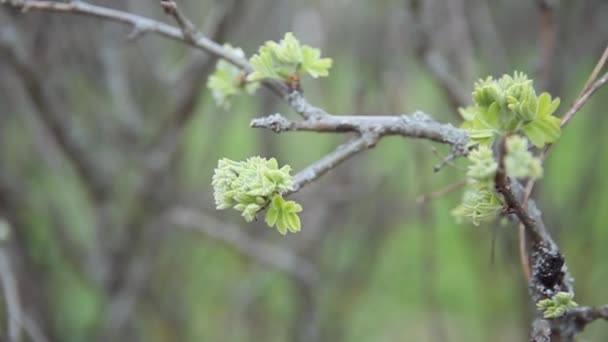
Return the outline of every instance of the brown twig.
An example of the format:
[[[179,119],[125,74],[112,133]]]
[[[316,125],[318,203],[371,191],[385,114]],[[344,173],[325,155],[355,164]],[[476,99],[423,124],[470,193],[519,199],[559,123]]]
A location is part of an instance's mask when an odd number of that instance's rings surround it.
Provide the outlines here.
[[[577,98],[571,107],[563,116],[560,126],[564,128],[574,116],[587,102],[596,91],[608,81],[608,72],[603,75],[598,81],[596,79],[599,73],[603,68],[608,58],[608,48],[607,46],[593,70]],[[524,232],[525,227],[522,223],[518,225],[519,248],[520,260],[522,265],[522,269],[527,280],[530,280],[530,268],[528,259],[527,244]],[[524,205],[528,202],[535,184],[535,180],[531,179],[526,183],[523,201]],[[544,162],[553,145],[549,143],[541,152],[539,156],[541,162]]]
[[[556,34],[556,27],[554,17],[554,6],[551,0],[537,0],[537,4],[539,9],[540,29],[541,62],[540,64],[541,78],[541,88],[546,89],[548,88],[551,78],[553,66],[554,50]]]
[[[459,181],[461,182],[456,182],[436,191],[431,192],[426,194],[420,195],[416,198],[416,204],[424,204],[436,199],[440,198],[452,192],[462,188],[466,185],[466,181]]]
[[[194,43],[196,40],[197,30],[193,23],[184,15],[178,7],[176,1],[162,0],[160,2],[162,8],[166,14],[173,16],[176,21],[180,27],[182,31],[184,36],[190,43]]]

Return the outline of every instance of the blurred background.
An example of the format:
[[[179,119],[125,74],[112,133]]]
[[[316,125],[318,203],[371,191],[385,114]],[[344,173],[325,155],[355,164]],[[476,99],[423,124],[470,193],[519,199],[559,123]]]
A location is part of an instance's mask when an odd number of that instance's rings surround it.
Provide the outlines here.
[[[267,90],[236,99],[229,110],[218,109],[204,84],[216,61],[205,53],[152,34],[129,38],[131,28],[89,17],[17,11],[5,5],[0,8],[0,276],[1,283],[0,340],[43,341],[433,341],[526,341],[534,309],[530,304],[518,257],[516,225],[499,221],[477,227],[457,224],[449,212],[459,203],[461,191],[457,189],[442,196],[423,196],[455,186],[465,178],[461,162],[433,174],[433,166],[449,151],[427,141],[385,138],[373,149],[351,159],[292,197],[303,205],[301,233],[282,236],[262,222],[246,224],[236,211],[215,211],[210,181],[219,157],[241,160],[253,155],[274,157],[298,171],[334,149],[349,137],[308,133],[279,134],[248,128],[251,118],[279,112],[295,118],[294,112]],[[279,40],[288,30],[335,61],[329,78],[303,81],[306,98],[334,114],[397,114],[423,110],[442,122],[460,123],[456,108],[467,104],[475,79],[521,70],[534,79],[537,91],[547,90],[563,100],[559,116],[570,106],[608,42],[608,3],[604,0],[567,1],[411,0],[354,1],[350,0],[185,0],[177,2],[198,28],[217,41],[240,46],[251,56],[265,40]],[[608,304],[608,249],[608,177],[607,135],[602,133],[608,126],[608,91],[601,89],[569,125],[547,161],[545,175],[535,193],[546,222],[565,255],[576,282],[576,302],[588,305]],[[155,0],[91,1],[96,4],[125,10],[174,24]],[[598,321],[581,334],[580,341],[608,341],[608,325]]]

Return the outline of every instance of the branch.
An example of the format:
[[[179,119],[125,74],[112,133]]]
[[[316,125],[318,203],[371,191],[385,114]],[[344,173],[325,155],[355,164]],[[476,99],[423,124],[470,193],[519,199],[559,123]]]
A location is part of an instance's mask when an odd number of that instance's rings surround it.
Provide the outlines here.
[[[506,153],[505,138],[499,144],[498,158],[499,163],[495,181],[496,190],[503,196],[507,211],[515,214],[525,229],[527,236],[532,243],[530,257],[532,267],[529,284],[530,296],[533,304],[545,298],[551,298],[560,291],[573,293],[573,280],[568,271],[565,260],[558,247],[544,225],[540,211],[533,200],[529,200],[526,205],[522,205],[525,194],[525,189],[520,183],[507,177],[504,159]]]
[[[594,93],[605,84],[608,80],[608,71],[596,81],[591,84],[580,96],[575,102],[568,112],[564,116],[561,123],[562,128],[566,126],[574,116],[587,102]],[[608,47],[603,55],[608,56]]]
[[[294,276],[306,284],[311,286],[318,282],[320,276],[314,266],[290,251],[264,241],[254,239],[241,231],[241,228],[235,225],[219,221],[210,215],[206,215],[196,210],[185,208],[175,208],[166,215],[166,219],[173,224],[197,232],[202,233],[208,237],[222,241],[233,247],[239,252],[252,258],[258,262]]]
[[[351,116],[325,115],[301,121],[291,121],[279,114],[254,119],[250,122],[250,127],[271,129],[276,132],[293,131],[308,131],[330,133],[357,132],[367,140],[368,147],[374,146],[381,137],[392,135],[398,135],[412,138],[425,139],[450,145],[452,149],[451,154],[435,168],[436,172],[445,162],[468,153],[468,136],[465,130],[457,128],[450,124],[442,124],[432,119],[425,113],[419,111],[410,115],[378,116],[371,116],[357,115]]]
[[[314,163],[310,165],[295,175],[292,190],[284,193],[286,195],[296,192],[306,185],[321,177],[323,175],[344,161],[358,153],[370,148],[374,146],[378,140],[378,136],[371,134],[357,137],[346,143],[339,146],[333,151]]]
[[[573,104],[564,115],[561,122],[560,127],[564,128],[588,101],[594,93],[608,81],[608,71],[596,80],[596,79],[608,60],[608,46],[607,46],[580,93],[577,97]],[[526,186],[526,194],[524,199],[524,203],[530,197],[535,183],[534,180],[529,180]],[[552,148],[553,144],[549,144],[544,148],[539,157],[542,163],[544,162]]]
[[[2,290],[6,307],[7,324],[6,325],[8,332],[7,337],[8,335],[10,341],[20,341],[22,333],[21,332],[23,316],[21,307],[17,281],[10,264],[9,254],[5,251],[4,247],[0,246],[0,282],[2,286]],[[2,219],[0,216],[0,225]]]
[[[161,0],[161,6],[165,13],[173,16],[180,27],[182,31],[184,38],[188,40],[191,44],[196,41],[197,30],[193,23],[187,18],[184,15],[178,7],[175,1]]]
[[[79,0],[74,0],[65,3],[61,2],[29,0],[0,0],[0,3],[4,3],[17,8],[25,12],[30,11],[42,11],[84,15],[98,18],[131,26],[133,30],[132,36],[147,33],[154,33],[170,39],[180,41],[222,59],[242,69],[247,73],[253,70],[248,61],[235,55],[217,43],[208,38],[201,33],[192,29],[193,25],[188,25],[184,16],[176,8],[172,11],[173,5],[168,5],[170,14],[177,18],[183,28],[174,27],[152,19],[122,11],[100,6],[93,5]],[[261,82],[267,88],[285,100],[297,113],[306,118],[324,115],[325,111],[312,105],[297,91],[292,92],[284,83],[271,80]],[[163,3],[175,3],[170,0]]]
[[[154,146],[161,150],[157,154],[166,156],[165,160],[170,160],[179,139],[177,139],[186,125],[194,114],[201,97],[200,90],[212,70],[217,59],[215,55],[203,54],[195,52],[181,72],[176,82],[174,95],[177,99],[174,107],[168,116],[161,124],[150,145]],[[243,11],[244,4],[237,0],[232,1],[226,1],[226,4],[219,13],[209,14],[209,23],[208,34],[214,41],[223,41],[230,28],[229,23],[238,18]],[[175,6],[175,16],[179,17],[178,21],[185,21],[191,24],[184,29],[191,35],[199,34],[189,20]]]
[[[579,331],[582,331],[586,325],[591,323],[596,320],[601,319],[608,321],[608,305],[604,305],[599,307],[580,307],[569,309],[566,315],[566,319],[574,319],[579,327]]]
[[[426,20],[428,10],[429,2],[415,1],[409,1],[409,10],[412,14],[411,18],[413,22],[418,39],[415,43],[415,47],[414,51],[416,56],[423,65],[438,84],[448,99],[450,104],[453,109],[466,106],[470,103],[470,96],[461,86],[462,82],[450,67],[448,61],[437,51],[433,47],[433,43],[438,40],[438,28]],[[453,111],[459,118],[461,117],[458,111]],[[469,51],[463,51],[464,54]]]
[[[539,12],[540,29],[539,35],[541,52],[540,61],[540,69],[541,89],[548,89],[551,82],[551,78],[553,69],[553,63],[555,46],[556,28],[554,17],[555,5],[553,0],[537,0],[537,5]]]
[[[17,41],[17,31],[0,40],[0,56],[5,55],[15,70],[17,76],[21,79],[27,95],[33,104],[38,118],[42,122],[66,157],[70,161],[94,200],[99,200],[105,197],[108,189],[105,176],[102,171],[102,167],[88,154],[84,146],[70,132],[61,113],[66,110],[58,108],[56,100],[44,81],[43,76],[36,68],[36,64],[20,47]]]
[[[551,325],[549,321],[541,318],[538,318],[533,321],[532,328],[532,332],[530,342],[551,342]]]

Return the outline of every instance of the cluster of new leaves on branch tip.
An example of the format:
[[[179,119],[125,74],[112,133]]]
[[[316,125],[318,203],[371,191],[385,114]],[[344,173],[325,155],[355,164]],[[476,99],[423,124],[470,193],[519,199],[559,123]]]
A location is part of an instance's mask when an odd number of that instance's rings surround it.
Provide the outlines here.
[[[496,142],[504,140],[505,148],[504,162],[506,175],[513,178],[538,178],[542,176],[542,168],[540,160],[529,151],[528,139],[537,147],[542,148],[545,144],[554,142],[560,135],[560,120],[552,115],[559,105],[559,99],[552,99],[548,92],[537,96],[532,83],[525,74],[516,72],[512,76],[506,75],[496,80],[491,77],[478,81],[472,94],[474,105],[460,110],[464,120],[462,126],[469,134],[471,147],[476,148],[469,155],[470,164],[467,172],[468,186],[463,197],[462,204],[452,212],[459,219],[468,218],[475,224],[485,219],[492,218],[501,208],[501,197],[495,192],[494,181],[498,166],[492,151]]]
[[[274,79],[284,81],[292,88],[297,88],[301,73],[306,73],[315,78],[328,76],[332,63],[332,59],[328,58],[321,58],[321,53],[319,49],[306,45],[301,45],[297,38],[289,31],[279,43],[269,41],[259,48],[258,53],[251,58],[250,62],[254,70],[247,78],[250,81],[257,81],[267,79]]]
[[[468,156],[469,163],[467,174],[467,189],[463,196],[462,202],[458,207],[453,210],[452,214],[460,221],[466,218],[470,220],[476,225],[485,220],[493,218],[498,211],[502,208],[502,204],[497,194],[494,189],[494,178],[499,165],[494,159],[491,149],[487,146],[481,144],[477,149],[470,152]]]
[[[516,72],[514,76],[506,75],[497,80],[490,77],[484,80],[479,80],[475,85],[473,96],[474,105],[460,110],[465,122],[460,126],[468,131],[472,144],[484,144],[491,145],[497,137],[509,134],[524,133],[536,147],[542,147],[546,144],[554,142],[561,135],[560,120],[552,115],[559,105],[559,99],[552,99],[548,93],[543,93],[538,97],[533,87],[533,83],[525,74]]]
[[[243,162],[235,161],[225,158],[219,160],[218,166],[215,170],[212,182],[214,189],[214,196],[217,209],[227,209],[232,207],[241,212],[247,222],[253,221],[261,210],[268,207],[265,220],[270,227],[276,226],[280,233],[284,234],[288,231],[295,232],[299,231],[301,224],[297,213],[301,211],[302,207],[293,201],[285,201],[280,193],[293,189],[293,179],[290,173],[291,167],[287,165],[279,168],[276,159],[272,158],[268,160],[260,157],[252,157]]]
[[[573,301],[573,294],[568,292],[558,292],[555,296],[539,301],[537,305],[538,310],[543,312],[543,317],[548,319],[553,318],[558,318],[564,315],[568,308],[578,307],[577,303]]]
[[[208,79],[207,86],[212,92],[213,97],[217,104],[225,109],[230,108],[230,97],[244,93],[253,94],[259,87],[259,83],[247,81],[245,74],[242,70],[222,59],[217,62],[215,71]],[[225,43],[224,48],[240,58],[245,58],[245,55],[242,49],[233,47]]]

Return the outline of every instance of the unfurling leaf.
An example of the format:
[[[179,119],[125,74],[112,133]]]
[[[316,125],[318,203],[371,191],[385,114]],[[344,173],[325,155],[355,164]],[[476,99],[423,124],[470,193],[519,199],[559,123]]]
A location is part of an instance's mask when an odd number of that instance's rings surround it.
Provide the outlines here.
[[[230,98],[236,95],[244,93],[252,94],[259,88],[259,83],[246,81],[244,73],[237,67],[221,59],[217,62],[215,71],[208,79],[207,86],[212,92],[213,97],[217,105],[227,110],[230,106]],[[246,58],[242,49],[233,47],[227,44],[223,47],[235,55],[242,58]]]
[[[266,214],[266,223],[271,227],[276,225],[278,231],[284,235],[289,231],[294,233],[300,231],[301,223],[297,213],[301,211],[302,206],[293,201],[285,201],[281,195],[277,194],[272,199]]]
[[[461,127],[468,131],[472,144],[480,144],[491,145],[497,136],[508,134],[525,133],[535,146],[542,147],[546,144],[554,142],[560,135],[560,120],[550,115],[558,108],[559,99],[551,100],[550,94],[544,93],[537,97],[532,81],[525,74],[516,72],[513,76],[505,75],[496,80],[491,77],[478,81],[472,94],[474,106],[459,110],[465,120]]]
[[[267,79],[276,79],[284,81],[288,81],[291,79],[299,79],[299,74],[306,73],[315,78],[328,76],[332,63],[331,58],[321,58],[321,53],[319,49],[306,45],[302,45],[292,33],[289,31],[279,43],[269,41],[259,48],[258,53],[251,58],[250,62],[254,70],[247,78],[250,81],[257,81]]]

